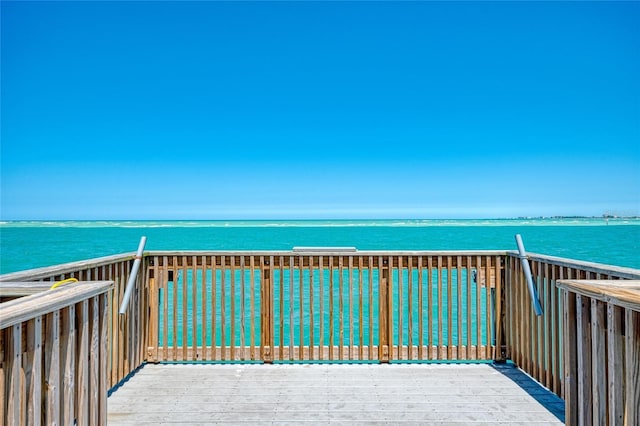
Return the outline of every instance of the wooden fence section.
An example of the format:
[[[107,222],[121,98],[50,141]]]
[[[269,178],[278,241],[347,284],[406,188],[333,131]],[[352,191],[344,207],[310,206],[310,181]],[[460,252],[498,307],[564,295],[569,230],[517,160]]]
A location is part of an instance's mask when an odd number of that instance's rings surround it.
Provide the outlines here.
[[[102,281],[98,282],[82,282],[6,302],[0,305],[0,373],[1,391],[0,420],[6,425],[70,424],[87,425],[106,424],[107,415],[108,363],[108,342],[109,302],[108,293],[113,287],[113,282]]]
[[[605,280],[560,280],[557,285],[563,292],[564,306],[563,310],[565,331],[564,340],[565,352],[564,356],[566,389],[565,393],[566,419],[567,424],[595,424],[628,425],[638,424],[640,411],[640,280],[620,282]]]
[[[138,274],[135,290],[132,295],[126,315],[119,315],[118,310],[124,294],[125,288],[134,259],[136,253],[128,253],[66,264],[1,275],[0,280],[4,282],[11,281],[38,281],[52,283],[69,278],[75,278],[81,281],[114,281],[114,287],[108,294],[109,318],[108,330],[109,338],[109,388],[114,386],[144,362],[148,324],[146,312],[149,303],[147,299],[148,291],[146,277],[142,274]]]
[[[476,360],[511,359],[537,380],[564,399],[573,388],[565,389],[563,317],[565,302],[555,283],[564,279],[619,280],[640,279],[638,270],[532,254],[527,255],[544,312],[541,317],[535,316],[517,253],[502,251],[316,251],[210,252],[147,252],[126,315],[118,314],[135,253],[119,255],[0,276],[0,281],[37,281],[49,283],[73,277],[83,281],[102,280],[114,281],[114,287],[106,294],[108,313],[106,331],[108,335],[107,389],[113,387],[146,361],[245,361],[268,362],[347,361],[390,362],[417,360]],[[3,333],[3,373],[7,368],[7,341],[17,342],[14,328]],[[21,326],[22,348],[26,346],[36,322]],[[40,319],[42,333],[46,332],[47,315]],[[13,404],[3,405],[3,411],[16,409]],[[608,398],[620,391],[608,391]]]
[[[495,318],[502,318],[502,290],[503,286],[502,267],[504,252],[296,252],[149,252],[146,257],[150,294],[149,344],[146,357],[151,361],[217,361],[240,360],[279,361],[348,360],[370,361],[495,359],[495,341],[503,338],[502,322],[495,323]]]
[[[546,387],[561,397],[565,398],[563,361],[565,346],[563,342],[563,318],[564,302],[560,291],[556,286],[557,280],[570,279],[626,280],[640,278],[639,270],[534,254],[528,255],[534,281],[543,310],[543,315],[538,317],[534,312],[519,258],[516,253],[510,252],[506,259],[505,276],[507,284],[505,288],[506,294],[505,308],[506,312],[505,327],[507,331],[506,341],[507,357],[512,360],[521,368]]]

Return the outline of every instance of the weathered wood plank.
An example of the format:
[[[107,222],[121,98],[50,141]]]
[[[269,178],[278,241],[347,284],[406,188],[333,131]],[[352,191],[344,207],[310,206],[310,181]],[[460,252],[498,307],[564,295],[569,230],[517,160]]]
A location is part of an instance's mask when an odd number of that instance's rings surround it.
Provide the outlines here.
[[[558,282],[558,287],[562,289],[572,291],[601,301],[614,303],[615,305],[636,310],[640,310],[640,280],[562,280]]]
[[[417,268],[418,278],[418,336],[418,359],[424,359],[423,347],[424,343],[424,292],[423,287],[424,283],[423,278],[424,271],[423,262],[423,257],[419,255]]]
[[[251,360],[255,360],[254,354],[255,350],[256,343],[255,338],[256,322],[255,309],[255,275],[256,269],[255,256],[251,256],[249,268],[250,268],[250,332],[250,348]]]
[[[26,388],[27,408],[26,423],[30,425],[37,425],[41,424],[42,418],[42,384],[43,380],[42,361],[42,317],[39,316],[27,322],[27,350],[25,354],[25,380]]]
[[[407,299],[408,310],[407,315],[407,334],[408,356],[409,361],[414,359],[413,346],[413,332],[414,320],[413,313],[414,309],[413,290],[413,257],[409,255],[408,260],[407,270],[408,268],[407,276],[408,280]]]
[[[285,331],[284,324],[285,313],[284,302],[284,257],[280,255],[279,260],[279,322],[279,348],[280,360],[283,360],[284,346],[284,335]]]
[[[211,295],[211,336],[211,345],[216,347],[217,343],[217,323],[216,319],[218,310],[217,309],[217,280],[216,259],[216,255],[211,257],[212,266],[211,268],[212,282],[210,295]],[[211,353],[210,359],[215,361],[215,354]]]
[[[609,414],[608,421],[610,425],[614,425],[623,424],[624,414],[624,375],[622,367],[624,360],[624,339],[622,322],[623,310],[610,303],[607,303],[607,364],[608,410]]]
[[[398,298],[397,305],[397,327],[391,335],[397,337],[397,346],[395,350],[399,357],[398,359],[403,359],[401,358],[403,343],[403,312],[404,308],[403,303],[403,273],[402,256],[399,256],[397,260],[398,267],[397,272],[398,277],[397,282],[393,282],[393,271],[390,272],[391,287],[391,291],[394,292],[394,285],[397,289]],[[392,341],[394,337],[390,337],[391,345],[393,345]]]
[[[295,337],[294,326],[294,311],[295,313],[294,304],[294,257],[289,255],[289,265],[288,269],[289,281],[289,300],[288,298],[289,306],[289,334],[288,332],[289,340],[289,359],[290,361],[294,359],[294,341]]]
[[[576,312],[577,336],[578,382],[577,396],[578,404],[578,418],[585,424],[592,424],[592,385],[591,364],[592,360],[591,355],[591,320],[590,299],[586,296],[578,294],[576,297]]]
[[[220,334],[220,340],[223,351],[222,352],[222,360],[226,360],[225,350],[226,344],[226,302],[225,291],[226,285],[225,283],[226,271],[224,267],[220,271]],[[225,265],[225,257],[223,254],[220,258],[221,265]]]
[[[229,335],[230,341],[230,359],[235,361],[235,351],[236,331],[235,327],[236,323],[235,308],[236,295],[235,282],[235,271],[236,273],[235,265],[235,260],[236,258],[233,254],[230,258],[230,288],[229,292],[230,308],[230,316],[229,320],[230,326],[230,331]]]
[[[162,337],[163,347],[165,350],[170,346],[169,341],[168,335],[169,325],[169,299],[170,295],[169,286],[169,276],[170,272],[167,268],[168,257],[167,259],[166,255],[163,259],[163,267],[160,271],[160,285],[162,289],[163,308],[163,318]],[[158,360],[168,360],[165,358],[158,358]]]
[[[208,285],[208,278],[207,280],[208,272],[207,261],[208,257],[204,254],[201,258],[202,265],[200,269],[201,279],[201,314],[200,318],[201,324],[201,346],[204,360],[211,360],[210,354],[206,352],[207,344],[207,336],[209,328],[209,316],[207,308],[208,301],[208,297],[210,293],[207,289]]]
[[[625,374],[625,416],[624,425],[632,425],[640,419],[640,391],[639,387],[640,379],[640,312],[627,308],[625,311]]]
[[[0,297],[21,297],[36,294],[50,289],[52,285],[50,282],[35,281],[25,282],[8,282],[0,281]]]
[[[603,302],[591,298],[591,357],[592,361],[591,366],[592,388],[592,419],[595,424],[606,424],[607,420],[607,386],[605,354],[606,337],[605,306]]]
[[[343,294],[344,286],[344,260],[343,256],[339,256],[338,259],[339,287],[338,296],[338,315],[339,319],[338,342],[338,346],[339,360],[344,360],[344,349],[343,351],[344,343],[344,292]]]
[[[60,400],[61,396],[60,363],[60,311],[55,311],[46,315],[45,326],[45,340],[47,343],[45,346],[45,368],[44,405],[45,424],[60,424]]]
[[[39,268],[0,275],[0,282],[17,282],[38,281],[40,280],[49,281],[49,286],[53,285],[54,282],[63,279],[60,277],[73,273],[99,267],[107,266],[135,258],[135,252],[102,257],[52,266]]]
[[[21,392],[22,385],[21,380],[22,370],[21,372],[22,336],[22,322],[6,328],[6,357],[5,361],[6,365],[6,378],[7,382],[6,387],[7,391],[6,396],[6,409],[7,423],[11,425],[18,425],[24,423],[24,419],[21,414],[23,398]],[[1,403],[5,403],[4,399]]]
[[[348,298],[348,305],[349,335],[349,354],[348,359],[355,359],[354,352],[354,323],[353,319],[354,315],[353,283],[353,272],[354,268],[353,261],[353,256],[348,256],[348,289],[349,293]]]
[[[329,256],[328,262],[329,262],[328,270],[329,274],[329,360],[334,360],[334,350],[333,350],[335,341],[334,336],[335,332],[334,317],[334,300],[335,296],[334,291],[334,277],[333,260],[333,256]]]
[[[303,273],[303,262],[304,258],[300,256],[298,267],[298,274],[299,296],[299,308],[298,312],[299,324],[299,346],[304,348],[304,326],[305,308],[304,310],[305,302],[304,280]],[[302,350],[299,350],[298,355],[298,359],[303,359],[304,354]]]
[[[578,341],[576,320],[577,314],[577,303],[575,294],[570,292],[564,292],[564,309],[563,314],[564,332],[563,336],[564,356],[565,410],[565,417],[567,424],[577,424],[578,420],[578,355]]]
[[[363,286],[364,277],[363,264],[363,258],[359,255],[357,268],[358,272],[358,322],[359,326],[358,333],[358,346],[360,347],[360,351],[358,353],[358,359],[364,359],[363,354],[364,343],[363,341],[364,335],[363,330],[364,332],[363,301],[364,303]]]
[[[531,372],[533,377],[540,382],[542,382],[541,378],[543,371],[542,372],[541,357],[540,338],[543,333],[541,325],[541,316],[537,316],[532,308],[531,312],[532,340],[532,368]],[[533,284],[537,294],[542,303],[544,303],[544,294],[541,287],[541,262],[532,262],[532,273],[535,273]]]
[[[99,281],[95,282],[81,282],[65,286],[43,293],[28,296],[2,303],[2,309],[0,309],[0,324],[5,328],[21,323],[38,316],[42,316],[106,291],[113,287],[113,281]]]
[[[446,359],[450,360],[453,359],[452,351],[453,343],[453,301],[452,278],[452,257],[447,255],[447,270],[446,268],[447,281],[446,286],[447,284],[447,352]]]
[[[475,313],[477,321],[477,324],[480,324],[482,317],[481,306],[481,290],[480,271],[482,267],[482,256],[476,256],[476,270],[477,274],[476,281],[476,311]],[[479,346],[483,344],[482,340],[482,336],[481,327],[476,326],[476,345]],[[480,359],[482,355],[478,354],[476,359]],[[440,269],[438,273],[440,275]],[[439,299],[439,303],[441,302]]]
[[[323,263],[324,258],[321,254],[319,257],[319,296],[319,343],[318,348],[322,348],[324,345],[324,326],[325,322],[324,317],[324,272]],[[319,351],[319,355],[318,359],[323,360],[322,351]]]
[[[192,316],[191,314],[192,342],[192,347],[195,351],[198,345],[198,336],[197,331],[199,319],[197,314],[197,296],[198,279],[197,275],[198,271],[197,266],[197,259],[195,255],[192,258],[191,272],[192,276],[191,283],[191,295],[192,297],[191,302]],[[203,276],[199,282],[204,282],[204,278]]]
[[[189,296],[189,283],[187,259],[186,257],[182,256],[179,261],[182,266],[178,270],[178,276],[175,283],[180,285],[178,291],[182,300],[182,309],[180,309],[179,316],[182,316],[182,320],[178,325],[181,329],[176,328],[176,333],[181,339],[182,354],[178,357],[180,361],[188,361],[187,352],[189,333],[189,319],[187,314],[188,310]],[[181,307],[176,298],[175,304]]]
[[[549,302],[550,319],[550,323],[549,360],[551,367],[551,390],[558,395],[562,394],[560,383],[562,381],[560,376],[561,372],[560,365],[561,359],[559,349],[559,336],[561,332],[562,322],[559,316],[558,302],[560,298],[557,296],[559,291],[556,286],[556,267],[551,265],[550,272],[545,272],[549,278],[549,291],[550,295]]]
[[[428,266],[427,275],[427,287],[428,291],[427,298],[427,302],[428,306],[427,310],[428,320],[428,346],[433,347],[433,340],[434,335],[433,328],[433,317],[434,313],[433,302],[433,293],[434,289],[433,282],[433,272],[434,268],[433,263],[433,257],[429,256],[427,259],[427,268]],[[431,360],[432,358],[430,350],[427,354],[427,359]]]
[[[241,255],[240,260],[240,359],[245,361],[246,357],[245,353],[246,343],[245,333],[246,327],[246,316],[245,297],[246,289],[245,291],[246,284],[245,271],[246,273],[245,261],[245,257]],[[251,270],[251,275],[253,272]]]
[[[99,312],[100,316],[99,323],[99,361],[100,359],[99,374],[100,378],[99,382],[99,399],[97,411],[99,411],[98,420],[98,425],[106,425],[107,421],[107,391],[109,388],[108,376],[109,362],[109,343],[108,339],[109,309],[109,299],[107,294],[101,294],[99,297]]]
[[[601,274],[623,279],[628,280],[640,280],[640,270],[626,267],[622,267],[578,260],[532,253],[527,253],[527,257],[531,260],[545,262],[559,266],[583,271],[587,271],[596,274]],[[507,251],[507,255],[517,257],[517,252]],[[579,279],[580,277],[567,276],[568,279],[576,278]]]
[[[149,297],[148,295],[149,305],[149,327],[148,332],[149,346],[147,352],[147,359],[152,362],[157,361],[157,356],[159,329],[159,313],[161,308],[159,305],[159,295],[160,289],[158,284],[159,282],[159,276],[158,259],[153,257],[150,268],[153,272],[153,277],[148,279]]]
[[[495,285],[495,276],[491,277],[494,272],[494,268],[492,268],[492,256],[485,256],[485,275],[486,279],[484,287],[485,293],[485,317],[484,321],[486,322],[486,339],[485,344],[490,352],[485,354],[485,358],[491,358],[492,356],[491,352],[493,331],[493,324],[492,317],[493,313],[491,292],[492,284]]]
[[[100,308],[100,296],[96,296],[90,299],[89,308],[89,316],[90,320],[89,329],[89,344],[90,348],[89,355],[89,386],[88,405],[90,409],[88,421],[88,424],[94,425],[99,423],[100,379],[101,381],[100,368],[100,355],[101,344],[100,340],[101,336],[100,321],[101,317]],[[156,349],[156,358],[158,352]]]
[[[502,352],[503,334],[503,327],[504,323],[503,320],[504,316],[503,309],[503,303],[504,299],[503,292],[503,287],[501,269],[501,259],[497,257],[495,259],[496,282],[495,289],[495,325],[496,347],[494,357],[494,359],[504,360],[504,357]]]
[[[466,273],[467,277],[466,282],[466,323],[467,339],[466,344],[469,348],[472,344],[472,338],[473,334],[472,327],[472,260],[471,256],[467,256],[466,259],[467,264]],[[467,359],[471,359],[469,355],[467,355]]]
[[[462,354],[463,342],[463,311],[462,290],[463,286],[462,271],[462,257],[457,255],[456,278],[457,302],[456,310],[457,312],[457,350],[458,358]]]
[[[60,394],[61,400],[61,406],[62,424],[73,424],[75,417],[75,362],[76,355],[75,334],[75,304],[61,310],[60,357],[61,390]]]
[[[378,358],[381,362],[388,362],[388,328],[387,307],[388,299],[387,295],[388,289],[387,277],[388,273],[388,268],[383,268],[384,261],[382,256],[379,256],[378,261],[378,331],[379,336],[378,339],[378,347],[379,351]]]
[[[125,263],[121,262],[111,267],[110,270],[116,270],[113,278],[115,283],[114,287],[112,303],[110,305],[111,312],[113,337],[112,344],[113,364],[116,366],[111,368],[111,378],[110,385],[114,385],[124,376],[125,366],[124,346],[125,344],[125,333],[128,317],[118,315],[118,308],[123,298],[127,279],[124,264]]]

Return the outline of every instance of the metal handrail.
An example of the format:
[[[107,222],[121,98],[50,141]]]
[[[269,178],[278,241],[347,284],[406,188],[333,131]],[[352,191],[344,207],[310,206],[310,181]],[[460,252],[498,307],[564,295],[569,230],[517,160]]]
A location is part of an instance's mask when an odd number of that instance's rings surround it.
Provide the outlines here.
[[[515,237],[518,248],[519,256],[529,291],[534,309],[537,316],[541,316],[543,312],[536,289],[534,285],[531,271],[527,256],[525,250],[523,242],[520,234],[516,234]]]
[[[119,310],[119,314],[122,315],[126,312],[131,294],[136,280],[137,275],[142,258],[146,241],[146,236],[142,236],[139,245],[127,284],[124,296]]]

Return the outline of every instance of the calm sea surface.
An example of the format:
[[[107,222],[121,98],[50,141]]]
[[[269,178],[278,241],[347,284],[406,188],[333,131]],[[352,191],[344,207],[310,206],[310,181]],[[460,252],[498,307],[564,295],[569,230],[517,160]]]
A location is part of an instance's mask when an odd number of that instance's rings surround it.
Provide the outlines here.
[[[135,251],[141,236],[148,236],[146,250],[288,250],[296,246],[351,246],[363,250],[415,250],[516,249],[514,234],[521,233],[528,252],[544,254],[629,267],[640,268],[640,219],[507,219],[485,220],[330,220],[308,221],[18,221],[0,222],[0,272],[4,273],[108,255]]]

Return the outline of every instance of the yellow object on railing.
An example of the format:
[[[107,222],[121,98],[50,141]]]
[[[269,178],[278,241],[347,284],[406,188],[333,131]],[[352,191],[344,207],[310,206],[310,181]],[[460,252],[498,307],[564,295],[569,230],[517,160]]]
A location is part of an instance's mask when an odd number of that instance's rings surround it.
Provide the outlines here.
[[[69,278],[67,279],[55,282],[50,288],[50,290],[52,290],[62,285],[75,282],[78,282],[78,279],[74,278]]]

